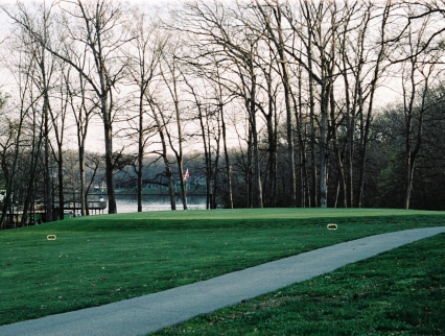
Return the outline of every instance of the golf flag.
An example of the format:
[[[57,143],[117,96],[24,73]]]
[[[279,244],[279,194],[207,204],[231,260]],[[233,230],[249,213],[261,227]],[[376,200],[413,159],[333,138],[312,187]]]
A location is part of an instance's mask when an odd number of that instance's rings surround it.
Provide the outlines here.
[[[183,179],[186,180],[189,178],[189,172],[187,168],[185,175],[184,173]]]

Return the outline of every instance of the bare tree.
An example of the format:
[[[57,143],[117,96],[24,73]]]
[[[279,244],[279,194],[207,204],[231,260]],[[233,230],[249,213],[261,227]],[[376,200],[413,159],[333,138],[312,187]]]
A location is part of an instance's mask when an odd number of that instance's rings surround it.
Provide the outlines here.
[[[248,7],[239,3],[227,5],[216,2],[209,4],[203,1],[187,4],[187,18],[181,17],[176,27],[192,34],[200,43],[213,45],[212,53],[216,54],[218,59],[224,60],[224,68],[238,77],[237,81],[230,77],[230,84],[233,94],[241,99],[247,115],[251,137],[251,141],[248,145],[248,152],[252,154],[252,167],[248,169],[253,173],[247,176],[246,180],[253,188],[246,188],[253,191],[255,207],[263,207],[263,199],[260,160],[258,141],[257,113],[258,109],[257,92],[258,87],[257,76],[258,69],[257,62],[258,41],[262,37],[251,27],[247,27],[243,32],[230,24],[230,21],[245,22],[245,15],[249,16]]]
[[[12,15],[8,10],[7,13],[16,23],[20,22],[19,27],[20,34],[18,38],[22,39],[20,51],[29,61],[33,68],[27,68],[28,74],[33,82],[33,90],[28,91],[32,104],[33,116],[40,115],[42,118],[41,130],[42,136],[36,143],[43,142],[44,180],[45,178],[45,217],[46,221],[53,221],[54,200],[53,191],[53,178],[54,168],[51,163],[51,144],[50,133],[52,129],[55,130],[55,134],[59,151],[59,171],[61,170],[62,164],[62,155],[61,144],[63,141],[63,130],[54,123],[55,115],[52,110],[51,91],[55,85],[54,80],[56,69],[55,60],[47,50],[47,48],[53,47],[51,39],[51,27],[53,20],[52,5],[46,6],[46,3],[35,8],[36,12],[35,15],[21,3],[17,3],[17,8],[18,12],[17,16]],[[39,34],[40,38],[39,42],[36,41],[35,34]],[[34,116],[32,120],[37,120]],[[34,148],[40,148],[40,144],[38,146]]]
[[[425,41],[429,38],[429,29],[431,20],[431,16],[420,16],[416,21],[416,25],[409,25],[405,32],[406,34],[401,36],[397,42],[397,59],[392,60],[397,67],[400,63],[401,69],[401,73],[403,104],[404,136],[405,156],[406,178],[404,204],[405,209],[409,209],[414,179],[414,174],[417,164],[418,157],[423,143],[425,122],[429,108],[427,102],[431,84],[437,77],[440,72],[436,68],[443,54],[441,49],[424,50]],[[412,17],[416,16],[415,9],[409,6],[404,8],[408,11],[407,17]],[[399,63],[398,59],[404,60]]]
[[[87,197],[89,189],[86,183],[86,174],[85,176],[86,162],[85,156],[87,145],[86,143],[90,121],[99,106],[99,102],[96,96],[88,89],[86,79],[71,67],[67,67],[63,69],[63,93],[67,106],[70,110],[71,114],[74,118],[76,127],[76,135],[78,151],[78,162],[80,181],[80,186],[79,190],[81,215],[88,215],[87,202]],[[87,59],[87,55],[85,50],[78,55],[73,52],[71,56],[72,61],[75,61],[79,68],[86,69]]]
[[[132,80],[137,87],[136,97],[137,101],[137,112],[135,120],[130,121],[134,126],[131,135],[136,135],[137,139],[137,165],[136,169],[137,179],[137,192],[138,198],[137,211],[141,213],[142,209],[143,166],[144,154],[149,141],[158,129],[155,121],[154,126],[151,121],[147,124],[146,120],[147,114],[147,108],[146,97],[149,87],[153,82],[158,73],[158,67],[160,59],[159,46],[160,43],[155,24],[147,22],[148,19],[143,13],[137,20],[132,32],[135,38],[132,42],[135,56],[129,53],[131,67],[130,72]]]
[[[169,118],[164,114],[164,110],[161,103],[157,101],[156,97],[156,93],[149,90],[145,91],[145,98],[150,107],[151,115],[155,123],[160,139],[161,151],[154,150],[153,152],[161,157],[163,161],[165,170],[163,174],[167,179],[167,183],[170,201],[171,210],[176,210],[176,206],[175,191],[173,183],[173,174],[169,157],[168,152],[169,143],[167,132],[166,130],[170,122]]]
[[[379,36],[373,47],[374,57],[373,64],[370,73],[368,85],[364,88],[359,86],[357,97],[359,103],[358,107],[360,112],[360,138],[359,149],[360,153],[359,172],[359,185],[357,197],[358,201],[358,207],[364,206],[365,190],[365,179],[367,160],[367,153],[370,130],[374,109],[375,99],[379,81],[382,77],[388,64],[386,60],[387,45],[386,41],[388,34],[388,27],[393,7],[391,1],[388,1],[382,9],[382,14],[380,19]],[[367,107],[364,106],[366,101]]]
[[[53,199],[53,178],[54,168],[51,164],[51,144],[50,133],[52,128],[54,130],[59,150],[59,172],[63,162],[60,147],[63,140],[63,132],[55,122],[55,115],[52,110],[52,103],[51,99],[52,89],[55,85],[54,80],[56,69],[55,60],[52,56],[46,49],[53,46],[51,39],[51,32],[50,27],[52,23],[52,6],[47,7],[45,3],[41,6],[35,8],[36,14],[32,15],[28,9],[22,4],[18,5],[21,18],[24,25],[19,26],[22,31],[22,38],[26,37],[27,43],[23,45],[21,51],[33,59],[34,68],[31,72],[33,83],[40,101],[41,115],[43,119],[43,132],[45,179],[45,203],[46,221],[52,221],[54,208]],[[25,25],[31,28],[40,35],[40,43],[35,42],[34,35],[25,27]]]
[[[216,140],[219,144],[220,137],[215,135],[220,133],[219,131],[215,134],[214,130],[215,118],[211,118],[218,114],[215,113],[215,109],[207,100],[206,94],[200,94],[195,86],[201,86],[212,85],[212,83],[197,81],[196,78],[193,84],[192,82],[193,78],[188,79],[187,75],[183,74],[183,79],[189,89],[189,93],[193,98],[197,112],[196,118],[199,124],[201,138],[204,152],[206,185],[206,209],[211,209],[215,203],[215,199],[216,195],[211,190],[212,181],[216,183],[217,168],[214,164],[212,147],[212,140]],[[219,127],[219,123],[217,123],[217,127]]]
[[[5,185],[6,193],[4,198],[0,224],[4,229],[5,217],[8,210],[12,215],[10,205],[20,206],[22,211],[21,226],[27,225],[28,215],[32,210],[34,205],[36,192],[36,184],[45,173],[41,174],[42,146],[45,140],[44,115],[42,111],[42,92],[35,88],[38,69],[35,54],[29,46],[33,46],[32,40],[28,34],[22,30],[18,30],[9,47],[9,51],[16,50],[8,58],[8,63],[12,77],[15,81],[18,93],[16,97],[17,103],[12,107],[15,115],[2,115],[2,124],[7,132],[2,135],[1,146],[2,150],[1,157],[2,172],[5,178]],[[44,196],[49,197],[45,192]],[[47,171],[43,167],[43,172]]]
[[[6,99],[2,96],[1,98],[0,115],[1,126],[0,131],[0,163],[3,180],[4,185],[3,185],[1,205],[0,228],[1,229],[5,228],[6,217],[13,201],[12,197],[14,192],[17,173],[17,168],[20,152],[22,137],[22,132],[27,111],[21,111],[21,112],[17,120],[10,119],[4,111],[6,103]]]
[[[282,7],[277,1],[265,1],[270,13],[266,13],[265,9],[260,1],[256,0],[256,6],[262,17],[264,26],[268,34],[267,36],[272,42],[276,49],[278,54],[278,58],[277,62],[281,68],[280,75],[284,90],[284,97],[286,113],[287,149],[290,178],[291,189],[290,196],[290,206],[293,207],[297,206],[296,172],[294,142],[293,125],[293,111],[295,107],[291,105],[294,102],[290,78],[290,74],[287,57],[284,46],[286,42],[283,30],[283,22]]]
[[[117,213],[113,179],[113,124],[115,108],[113,93],[117,84],[124,77],[124,70],[127,65],[122,49],[131,39],[124,24],[125,16],[122,9],[122,3],[115,1],[104,0],[88,1],[78,0],[76,1],[62,1],[59,6],[66,14],[62,27],[61,37],[63,44],[61,48],[55,48],[45,42],[44,36],[27,22],[24,10],[19,16],[9,15],[14,21],[29,32],[34,39],[38,43],[53,55],[70,65],[81,75],[96,94],[100,101],[101,116],[104,128],[106,173],[108,200],[109,204],[108,209],[109,213]],[[78,48],[85,48],[88,52],[90,59],[89,66],[86,70],[82,68],[71,58],[72,51]]]
[[[184,152],[183,148],[184,140],[183,128],[184,112],[181,108],[180,103],[180,83],[182,75],[179,67],[181,66],[179,62],[180,56],[178,56],[179,48],[182,43],[181,41],[173,41],[172,37],[170,37],[161,52],[160,73],[163,80],[163,84],[169,94],[169,99],[171,101],[174,118],[175,130],[168,127],[165,129],[171,150],[172,150],[175,156],[178,169],[181,192],[181,196],[184,210],[188,210],[187,201],[187,194],[184,181],[184,169],[183,165],[184,157]]]

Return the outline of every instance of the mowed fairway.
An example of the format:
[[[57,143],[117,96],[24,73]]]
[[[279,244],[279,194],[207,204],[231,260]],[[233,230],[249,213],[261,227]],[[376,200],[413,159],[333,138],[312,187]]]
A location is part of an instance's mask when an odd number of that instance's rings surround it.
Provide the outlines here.
[[[0,294],[0,325],[52,314],[84,308],[146,294],[210,278],[218,275],[329,245],[379,233],[415,228],[445,225],[445,216],[443,212],[355,209],[348,210],[328,209],[251,209],[237,210],[157,212],[99,216],[78,218],[22,229],[0,232],[1,289]],[[338,230],[329,232],[325,226],[329,223],[337,223]],[[56,240],[46,240],[49,234],[57,236]]]

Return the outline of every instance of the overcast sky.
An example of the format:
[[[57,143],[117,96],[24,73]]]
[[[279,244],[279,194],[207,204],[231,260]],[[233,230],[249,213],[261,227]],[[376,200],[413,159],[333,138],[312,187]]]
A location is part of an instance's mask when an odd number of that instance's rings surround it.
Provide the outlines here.
[[[187,0],[125,0],[121,2],[131,5],[136,5],[140,6],[142,10],[149,12],[154,10],[158,12],[159,10],[164,9],[178,3],[186,1]],[[380,82],[387,88],[382,87],[378,90],[380,94],[380,98],[375,102],[379,105],[384,105],[392,101],[399,99],[400,95],[394,92],[397,86],[390,83],[390,81],[386,83]],[[12,26],[9,18],[0,8],[0,43],[9,35]],[[0,88],[7,89],[8,85],[8,81],[5,77],[5,72],[0,68]],[[13,6],[18,0],[0,0],[0,5],[8,5]],[[32,1],[24,0],[25,3],[31,4]],[[35,2],[39,3],[43,2],[43,0],[36,0]],[[49,4],[52,0],[46,0]],[[1,51],[0,55],[2,55]]]

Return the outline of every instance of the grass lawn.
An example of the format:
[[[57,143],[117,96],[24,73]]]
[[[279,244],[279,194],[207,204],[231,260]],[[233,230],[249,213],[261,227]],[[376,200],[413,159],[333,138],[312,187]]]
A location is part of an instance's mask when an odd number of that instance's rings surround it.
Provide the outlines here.
[[[263,209],[259,210],[236,210],[157,212],[99,216],[78,218],[27,228],[0,232],[0,279],[2,286],[0,292],[0,324],[4,324],[108,303],[206,279],[222,274],[321,247],[373,234],[415,228],[445,225],[445,212],[435,212],[395,210],[283,209]],[[336,223],[340,228],[336,231],[328,231],[325,226],[329,223]],[[52,242],[46,239],[48,234],[55,234],[58,238]]]
[[[233,307],[222,309],[214,313],[198,317],[172,328],[167,328],[152,335],[161,336],[180,336],[190,335],[213,336],[219,335],[234,336],[257,335],[267,336],[274,335],[416,335],[445,335],[445,263],[444,259],[445,235],[441,234],[382,254],[373,258],[343,267],[335,271],[254,299]]]

